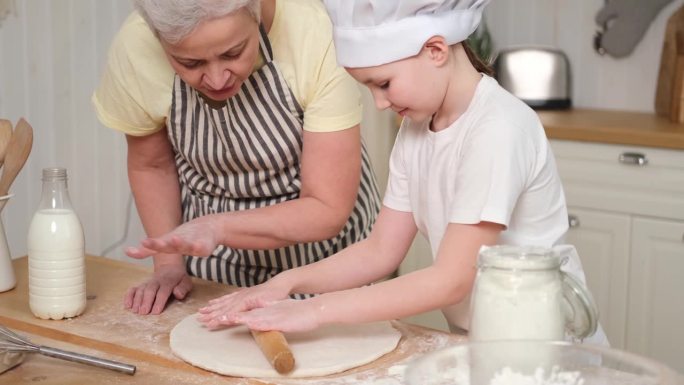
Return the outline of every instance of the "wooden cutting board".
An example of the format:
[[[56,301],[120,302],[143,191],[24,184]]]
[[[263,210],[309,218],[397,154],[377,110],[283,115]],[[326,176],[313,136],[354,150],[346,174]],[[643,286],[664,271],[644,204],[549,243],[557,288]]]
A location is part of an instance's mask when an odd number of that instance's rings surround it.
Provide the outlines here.
[[[105,385],[124,384],[128,385],[175,384],[209,385],[221,383],[220,376],[208,373],[204,374],[191,373],[181,369],[162,367],[142,361],[136,362],[137,372],[134,376],[99,369],[76,363],[58,360],[36,355],[28,355],[20,365],[0,375],[0,385],[19,385],[23,384],[40,385],[75,385],[100,384]],[[132,363],[129,358],[84,347],[80,345],[57,340],[26,332],[21,333],[35,343],[64,350],[77,352],[126,363]],[[270,385],[269,383],[253,380],[245,380],[243,385]]]
[[[169,332],[182,318],[194,313],[210,299],[234,291],[233,287],[197,279],[194,280],[194,289],[185,301],[173,301],[160,316],[137,316],[123,309],[122,297],[127,288],[142,281],[150,274],[149,270],[135,265],[99,257],[87,256],[87,308],[83,315],[67,320],[43,320],[35,318],[31,313],[28,304],[28,289],[27,258],[20,258],[13,262],[18,283],[15,289],[0,294],[0,323],[17,331],[38,339],[45,345],[69,344],[68,349],[112,359],[139,366],[133,383],[175,384],[180,383],[205,383],[208,376],[215,383],[250,385],[268,384],[277,382],[227,377],[217,375],[192,366],[175,357],[169,347]],[[399,376],[392,368],[401,365],[416,355],[461,341],[463,337],[396,321],[395,327],[402,332],[402,339],[397,349],[372,363],[340,374],[316,379],[297,381],[306,384],[339,384],[341,378],[354,383],[355,379],[368,378],[383,380]],[[131,382],[130,377],[96,368],[83,367],[77,372],[86,374],[63,382],[73,364],[65,364],[61,361],[39,356],[31,356],[20,366],[0,375],[0,384],[24,384],[34,383],[30,378],[36,373],[45,373],[47,384],[67,383],[72,384],[118,384]],[[137,382],[138,377],[153,381]]]
[[[684,122],[684,5],[669,18],[666,27],[661,58],[656,92],[655,105],[656,114],[667,118],[674,122],[679,123]]]

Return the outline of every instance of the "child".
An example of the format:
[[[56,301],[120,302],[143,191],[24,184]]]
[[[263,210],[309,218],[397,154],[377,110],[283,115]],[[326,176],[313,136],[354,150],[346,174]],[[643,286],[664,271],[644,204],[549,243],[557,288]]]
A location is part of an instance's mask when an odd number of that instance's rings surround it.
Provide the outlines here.
[[[266,283],[216,299],[201,311],[200,319],[209,327],[239,323],[261,330],[303,331],[329,323],[352,323],[394,319],[441,308],[452,331],[468,330],[469,297],[475,278],[478,252],[483,245],[506,244],[552,247],[560,243],[568,227],[564,194],[551,151],[543,129],[534,111],[500,87],[463,41],[477,28],[486,0],[413,0],[407,1],[325,0],[333,25],[338,61],[356,80],[369,88],[379,109],[391,108],[404,118],[390,158],[390,174],[383,207],[369,237],[320,262],[281,273]],[[434,262],[432,266],[377,284],[364,286],[394,271],[402,261],[418,230],[431,244]],[[287,300],[292,293],[322,293],[308,300]],[[605,343],[603,333],[599,331],[596,341]]]

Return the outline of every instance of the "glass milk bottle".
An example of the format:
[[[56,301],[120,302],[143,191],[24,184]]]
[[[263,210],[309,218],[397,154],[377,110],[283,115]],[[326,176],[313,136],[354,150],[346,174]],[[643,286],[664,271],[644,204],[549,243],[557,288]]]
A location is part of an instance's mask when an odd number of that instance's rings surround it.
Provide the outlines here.
[[[29,227],[27,244],[29,268],[29,301],[30,309],[36,317],[44,319],[60,319],[78,316],[84,311],[86,306],[84,236],[81,224],[70,202],[67,186],[67,174],[65,168],[45,168],[42,174],[43,187],[41,201],[38,209],[34,215]]]
[[[561,257],[548,248],[500,245],[483,249],[480,253],[478,263],[478,271],[472,296],[469,338],[476,341],[521,339],[534,340],[564,340],[566,335],[579,339],[585,338],[593,334],[597,327],[597,309],[586,287],[572,276],[560,270]]]

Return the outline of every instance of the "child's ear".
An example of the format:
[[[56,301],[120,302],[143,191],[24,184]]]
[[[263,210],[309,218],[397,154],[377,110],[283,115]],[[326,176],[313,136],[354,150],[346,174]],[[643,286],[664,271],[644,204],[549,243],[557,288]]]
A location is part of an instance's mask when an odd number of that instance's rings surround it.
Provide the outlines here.
[[[440,66],[446,63],[449,55],[449,46],[445,41],[444,37],[440,36],[433,36],[424,43],[423,49],[431,60],[437,65]]]

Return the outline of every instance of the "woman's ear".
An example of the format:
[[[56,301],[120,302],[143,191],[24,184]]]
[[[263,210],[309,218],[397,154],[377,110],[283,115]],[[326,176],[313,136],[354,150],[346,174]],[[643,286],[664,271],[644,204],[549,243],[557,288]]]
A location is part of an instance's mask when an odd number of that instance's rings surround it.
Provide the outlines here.
[[[424,43],[423,48],[424,53],[428,55],[428,58],[436,64],[436,65],[441,66],[448,61],[449,51],[449,46],[445,41],[444,37],[440,36],[433,36]]]

